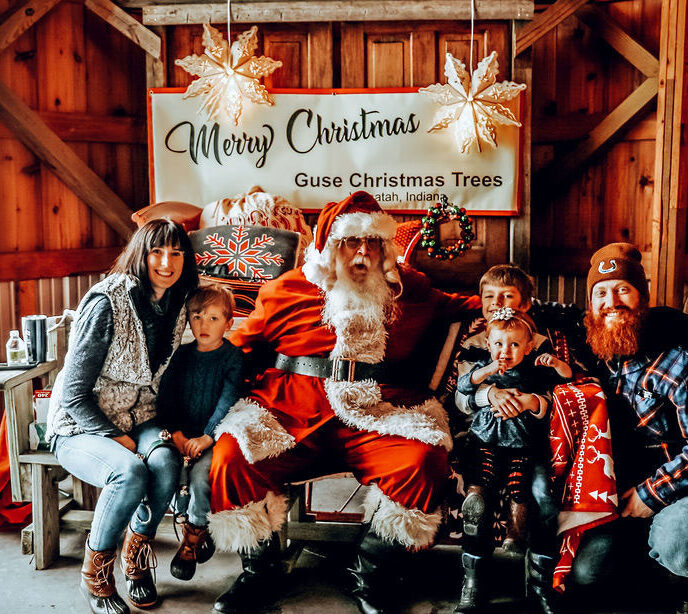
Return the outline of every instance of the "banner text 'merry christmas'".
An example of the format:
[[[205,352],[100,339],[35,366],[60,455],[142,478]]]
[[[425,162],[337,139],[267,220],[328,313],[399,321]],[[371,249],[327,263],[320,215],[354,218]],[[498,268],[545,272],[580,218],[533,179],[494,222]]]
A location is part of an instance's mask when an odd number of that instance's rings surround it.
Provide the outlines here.
[[[381,118],[375,117],[381,111],[361,109],[355,122],[343,117],[339,122],[332,121],[328,124],[320,115],[307,108],[300,108],[292,113],[287,122],[285,129],[285,134],[288,145],[294,153],[307,154],[318,146],[415,133],[421,125],[413,112],[406,117]],[[198,130],[192,121],[186,120],[177,123],[165,135],[165,148],[173,153],[188,154],[193,162],[197,165],[201,156],[207,159],[214,158],[219,164],[223,163],[223,157],[229,157],[233,155],[258,154],[255,163],[256,168],[261,168],[266,164],[268,154],[274,142],[275,130],[270,124],[262,124],[263,134],[249,135],[244,131],[239,135],[232,133],[225,137],[221,135],[219,123],[203,124]]]
[[[229,157],[235,153],[239,155],[250,154],[259,154],[255,162],[256,168],[261,168],[265,165],[268,153],[274,142],[274,129],[268,124],[263,124],[264,134],[251,136],[243,132],[240,137],[231,132],[227,138],[220,139],[220,125],[214,122],[208,132],[208,124],[202,124],[196,136],[196,128],[191,121],[186,120],[178,123],[169,130],[165,137],[165,148],[174,153],[188,153],[194,164],[198,164],[199,153],[206,158],[214,157],[218,163],[222,165],[222,156]],[[178,139],[177,131],[180,131],[182,144],[186,139],[181,130],[188,127],[188,149],[177,149],[172,144],[173,138]],[[180,142],[179,146],[183,146]]]
[[[315,147],[333,143],[349,142],[403,134],[413,134],[420,128],[420,122],[416,117],[415,113],[411,113],[405,118],[401,117],[387,118],[371,117],[381,113],[377,110],[368,110],[361,108],[357,119],[351,122],[346,118],[342,118],[340,122],[331,121],[328,126],[320,114],[315,114],[311,109],[301,108],[292,113],[287,123],[286,130],[286,138],[293,152],[305,154],[311,152]]]

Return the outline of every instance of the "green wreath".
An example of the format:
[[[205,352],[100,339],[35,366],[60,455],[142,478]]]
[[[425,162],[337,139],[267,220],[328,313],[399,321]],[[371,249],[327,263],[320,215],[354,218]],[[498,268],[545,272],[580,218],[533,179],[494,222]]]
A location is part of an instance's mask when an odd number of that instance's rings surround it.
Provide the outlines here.
[[[429,256],[442,260],[451,260],[458,256],[464,256],[469,249],[474,238],[472,221],[466,213],[466,209],[449,203],[446,195],[442,195],[440,201],[428,209],[428,214],[422,218],[421,237],[421,247],[426,248]],[[460,237],[452,244],[448,246],[442,246],[439,237],[439,226],[443,223],[452,220],[459,220],[461,231]]]

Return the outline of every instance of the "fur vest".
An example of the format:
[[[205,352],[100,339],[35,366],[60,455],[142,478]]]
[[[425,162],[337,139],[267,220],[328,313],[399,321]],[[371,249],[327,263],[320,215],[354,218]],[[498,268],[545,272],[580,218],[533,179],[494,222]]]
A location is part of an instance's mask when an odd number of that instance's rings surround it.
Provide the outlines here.
[[[161,377],[169,362],[169,357],[154,374],[151,370],[143,326],[129,294],[136,282],[133,278],[122,274],[113,274],[92,287],[82,300],[76,318],[81,317],[83,307],[93,294],[105,295],[111,302],[113,317],[113,336],[100,373],[93,388],[93,394],[99,407],[117,428],[128,433],[133,427],[153,418],[156,412],[155,401]],[[50,403],[47,435],[50,440],[54,435],[70,436],[83,432],[66,410],[61,407],[63,370],[56,379]],[[186,310],[182,309],[177,319],[173,335],[173,351],[178,347],[186,324]],[[73,346],[71,342],[66,361]]]

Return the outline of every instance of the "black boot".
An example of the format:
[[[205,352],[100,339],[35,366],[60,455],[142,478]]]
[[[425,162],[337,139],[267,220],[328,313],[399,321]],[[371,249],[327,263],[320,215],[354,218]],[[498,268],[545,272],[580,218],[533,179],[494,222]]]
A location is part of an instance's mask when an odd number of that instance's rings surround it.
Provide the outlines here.
[[[526,584],[527,594],[534,597],[539,604],[543,614],[559,614],[561,611],[559,595],[553,590],[552,583],[553,573],[556,562],[553,557],[546,555],[535,553],[529,550],[527,556],[526,564],[527,568],[526,579]]]
[[[462,562],[464,570],[464,576],[461,591],[460,600],[455,610],[455,614],[471,613],[479,611],[485,604],[485,596],[484,587],[481,586],[481,581],[484,580],[484,569],[487,562],[484,556],[470,554],[466,552],[462,554]]]
[[[391,578],[396,576],[389,567],[406,554],[406,550],[402,545],[385,541],[369,530],[361,543],[357,554],[352,565],[347,569],[348,575],[351,582],[350,593],[362,614],[381,614],[398,611],[393,605],[393,596],[397,591],[390,590]]]
[[[279,595],[284,579],[284,571],[282,563],[279,536],[276,532],[270,538],[259,543],[255,549],[245,553],[240,553],[243,571],[228,590],[218,597],[214,605],[214,611],[226,614],[253,614],[268,606],[276,600]]]

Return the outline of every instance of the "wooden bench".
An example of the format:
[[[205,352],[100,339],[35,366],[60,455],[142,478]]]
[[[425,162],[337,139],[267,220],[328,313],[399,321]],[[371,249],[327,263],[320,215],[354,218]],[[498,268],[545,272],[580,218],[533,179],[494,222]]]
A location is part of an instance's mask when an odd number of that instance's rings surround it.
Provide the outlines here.
[[[60,516],[75,507],[93,508],[96,495],[94,487],[73,478],[73,494],[60,500],[58,482],[69,475],[59,464],[53,454],[47,451],[32,451],[29,445],[29,425],[33,420],[33,379],[44,377],[53,380],[59,365],[58,361],[49,361],[30,369],[0,372],[0,389],[3,393],[7,422],[7,434],[12,498],[14,502],[32,501],[32,523],[22,531],[22,552],[35,554],[35,567],[42,570],[52,563],[59,553]]]
[[[35,569],[46,569],[59,556],[59,533],[63,530],[89,531],[99,489],[72,477],[72,494],[63,493],[58,487],[58,482],[69,476],[50,451],[30,451],[28,428],[33,419],[33,380],[40,377],[47,377],[50,382],[57,373],[58,361],[50,361],[26,370],[0,371],[0,389],[4,396],[8,430],[8,444],[12,498],[14,502],[32,501],[32,523],[22,530],[22,553],[35,555]],[[348,542],[356,540],[360,533],[360,524],[353,518],[343,517],[351,522],[321,521],[309,509],[311,482],[291,483],[288,488],[291,503],[288,518],[281,536],[284,545],[290,544],[296,557],[303,542],[322,541]],[[160,533],[168,535],[174,534],[173,518],[169,513],[163,520],[159,528]]]

